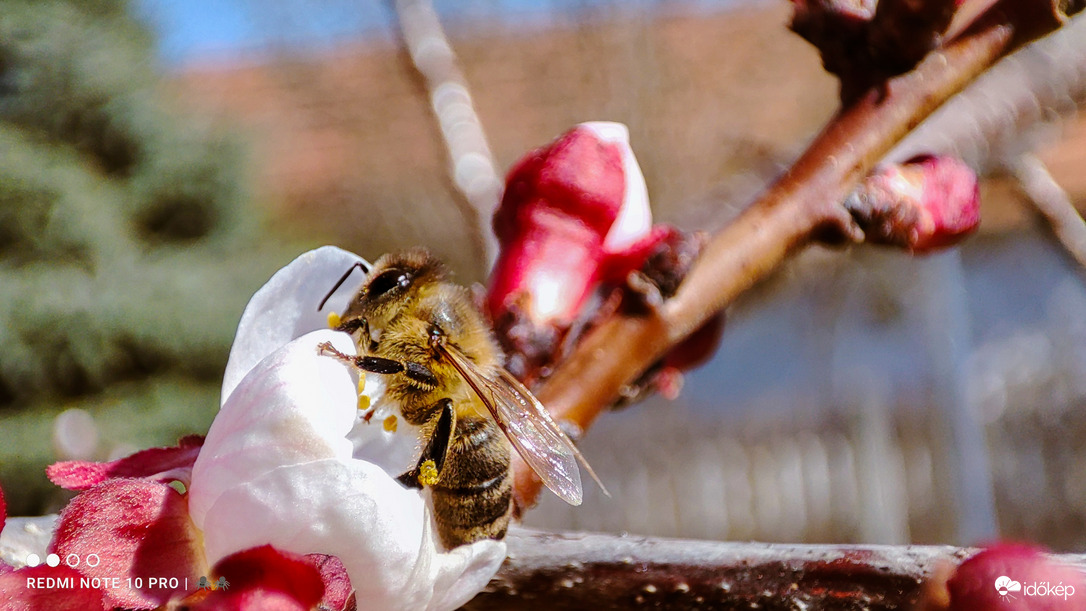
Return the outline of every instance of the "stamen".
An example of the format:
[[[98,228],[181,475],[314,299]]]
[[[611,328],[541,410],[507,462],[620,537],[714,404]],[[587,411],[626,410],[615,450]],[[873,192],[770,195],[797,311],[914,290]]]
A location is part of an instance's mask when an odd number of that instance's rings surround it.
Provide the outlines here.
[[[390,415],[384,419],[383,426],[384,430],[393,433],[397,431],[398,425],[398,418],[394,415]]]

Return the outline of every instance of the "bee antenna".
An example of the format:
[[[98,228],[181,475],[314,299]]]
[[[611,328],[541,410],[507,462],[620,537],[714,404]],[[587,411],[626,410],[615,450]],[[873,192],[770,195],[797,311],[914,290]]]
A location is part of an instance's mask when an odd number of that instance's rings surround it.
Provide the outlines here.
[[[322,310],[328,300],[340,287],[347,279],[356,268],[361,269],[365,273],[369,273],[370,267],[365,261],[360,261],[353,264],[343,275],[321,301],[318,307],[318,311]]]

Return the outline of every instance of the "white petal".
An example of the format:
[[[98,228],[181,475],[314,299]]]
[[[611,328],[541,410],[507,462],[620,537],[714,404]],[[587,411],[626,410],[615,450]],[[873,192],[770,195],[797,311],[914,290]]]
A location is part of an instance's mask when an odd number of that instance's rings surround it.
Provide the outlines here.
[[[217,415],[194,467],[189,492],[189,512],[196,526],[203,530],[208,563],[212,564],[231,553],[266,543],[299,554],[321,553],[339,556],[347,569],[362,608],[452,609],[464,603],[485,586],[505,558],[505,542],[485,541],[440,553],[425,500],[418,491],[405,489],[376,464],[351,457],[356,445],[346,436],[357,430],[356,386],[349,368],[332,358],[317,355],[316,344],[329,340],[339,350],[353,355],[353,341],[343,333],[323,329],[298,338],[260,361],[240,383]],[[411,435],[387,435],[379,425],[361,425],[360,446],[379,453],[397,441],[415,443]]]
[[[375,466],[361,461],[342,462],[331,459],[288,466],[227,490],[210,510],[203,525],[209,564],[233,552],[267,543],[298,554],[321,553],[339,556],[350,577],[361,609],[455,609],[483,589],[500,566],[507,550],[504,542],[485,540],[443,554],[437,550],[428,512],[421,494],[402,488]]]
[[[359,418],[354,427],[346,436],[354,447],[353,454],[354,458],[374,463],[389,473],[396,474],[404,473],[417,464],[421,449],[420,444],[411,441],[419,438],[418,428],[408,424],[399,416],[395,433],[385,429],[382,417],[377,416],[368,423]]]
[[[652,221],[646,184],[642,173],[629,143],[629,132],[624,124],[613,122],[587,122],[577,126],[591,130],[600,141],[617,144],[622,151],[625,186],[623,204],[603,243],[605,251],[614,253],[623,251],[645,236],[651,229]]]
[[[287,344],[264,359],[239,383],[212,423],[194,467],[190,492],[190,512],[198,526],[204,513],[225,489],[282,466],[329,458],[340,460],[353,459],[353,444],[346,438],[357,418],[357,395],[350,369],[335,359],[317,355],[316,344],[329,340],[338,350],[354,355],[354,345],[348,335],[324,329],[304,336]]]
[[[356,255],[332,246],[326,246],[304,253],[274,274],[264,286],[256,292],[247,305],[240,320],[225,372],[220,404],[225,402],[246,373],[265,357],[288,342],[311,331],[327,328],[327,316],[329,312],[342,313],[365,277],[359,270],[334,293],[322,311],[316,310],[319,302],[351,266],[364,260]]]

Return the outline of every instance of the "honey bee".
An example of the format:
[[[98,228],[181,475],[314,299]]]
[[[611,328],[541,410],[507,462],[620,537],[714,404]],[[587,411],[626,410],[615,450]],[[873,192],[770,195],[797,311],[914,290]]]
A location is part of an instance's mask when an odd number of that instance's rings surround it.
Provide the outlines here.
[[[370,269],[360,262],[349,269],[319,305],[318,310],[357,267],[367,276],[334,328],[352,335],[360,355],[346,355],[325,342],[319,350],[365,372],[387,375],[386,395],[396,403],[405,421],[419,427],[422,450],[417,466],[397,478],[407,487],[429,488],[439,537],[447,549],[485,538],[503,539],[513,510],[510,443],[555,494],[572,505],[581,504],[582,492],[578,460],[602,489],[602,484],[587,462],[534,395],[503,367],[503,357],[482,314],[474,305],[469,289],[452,282],[446,266],[424,249],[413,249],[380,257]]]

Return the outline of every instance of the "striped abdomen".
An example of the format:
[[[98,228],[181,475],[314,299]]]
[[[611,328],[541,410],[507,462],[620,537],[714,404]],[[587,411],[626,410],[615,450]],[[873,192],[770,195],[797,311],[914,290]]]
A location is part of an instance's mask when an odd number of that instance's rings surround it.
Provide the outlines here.
[[[486,538],[501,539],[506,533],[512,510],[512,480],[510,470],[510,446],[504,435],[492,419],[472,415],[458,417],[447,457],[438,482],[431,487],[433,504],[439,536],[447,549]]]

